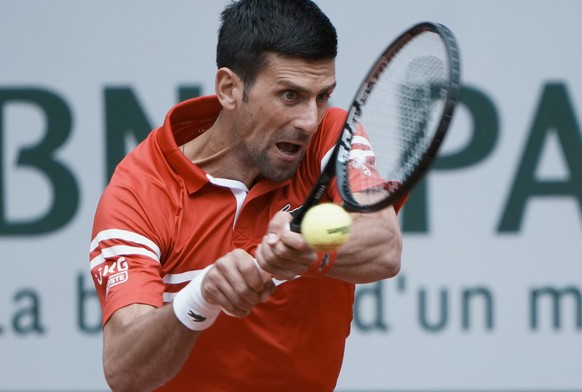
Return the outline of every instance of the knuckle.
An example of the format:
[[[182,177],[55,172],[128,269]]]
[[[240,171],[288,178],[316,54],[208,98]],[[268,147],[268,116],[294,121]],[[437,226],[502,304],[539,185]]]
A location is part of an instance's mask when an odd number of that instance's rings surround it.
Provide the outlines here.
[[[252,274],[257,268],[254,263],[244,263],[246,264],[242,264],[240,267],[241,272],[245,274],[245,275]]]

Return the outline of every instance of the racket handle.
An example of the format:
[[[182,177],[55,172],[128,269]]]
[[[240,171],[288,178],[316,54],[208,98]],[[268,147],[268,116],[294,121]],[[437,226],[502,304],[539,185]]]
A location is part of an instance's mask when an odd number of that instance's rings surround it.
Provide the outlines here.
[[[293,218],[290,224],[290,230],[296,233],[300,233],[301,231],[301,222],[304,214],[303,213],[303,207],[302,207],[290,212]]]
[[[292,222],[291,221],[290,227],[291,231],[296,232],[294,233],[299,233],[301,232],[301,228],[300,224],[299,224]]]

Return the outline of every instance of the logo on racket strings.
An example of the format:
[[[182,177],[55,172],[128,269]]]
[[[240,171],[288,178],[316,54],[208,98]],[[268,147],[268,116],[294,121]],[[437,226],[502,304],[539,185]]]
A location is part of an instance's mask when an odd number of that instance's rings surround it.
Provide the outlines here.
[[[346,124],[344,129],[342,135],[340,142],[340,147],[338,152],[337,161],[341,163],[341,164],[345,164],[349,159],[350,155],[351,142],[353,134],[353,130],[350,124]]]

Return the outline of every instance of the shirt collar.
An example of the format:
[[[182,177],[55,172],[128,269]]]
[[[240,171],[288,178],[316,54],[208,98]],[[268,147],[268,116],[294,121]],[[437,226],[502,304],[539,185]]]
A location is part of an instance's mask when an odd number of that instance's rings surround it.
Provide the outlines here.
[[[189,193],[193,193],[197,191],[209,182],[205,172],[188,160],[179,148],[179,146],[203,133],[212,126],[221,110],[221,106],[216,96],[207,96],[190,99],[180,103],[173,107],[168,113],[162,126],[158,131],[157,136],[157,140],[161,150],[170,165],[174,170],[183,180]]]
[[[174,171],[182,178],[189,194],[193,194],[210,182],[207,173],[194,164],[184,155],[179,146],[199,136],[211,127],[216,120],[222,108],[216,96],[212,95],[187,100],[176,105],[169,111],[163,124],[157,132],[157,141],[163,154]],[[250,195],[255,197],[280,187],[288,185],[291,181],[275,182],[262,178],[250,191]]]

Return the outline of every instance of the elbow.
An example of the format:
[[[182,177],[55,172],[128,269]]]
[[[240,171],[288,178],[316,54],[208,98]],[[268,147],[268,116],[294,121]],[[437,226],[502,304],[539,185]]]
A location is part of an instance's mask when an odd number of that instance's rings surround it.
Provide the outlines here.
[[[111,391],[116,392],[122,392],[134,390],[132,385],[128,382],[133,378],[129,377],[124,377],[120,374],[121,372],[117,370],[106,362],[104,364],[104,371],[105,379]]]
[[[382,279],[387,279],[395,277],[400,271],[401,267],[401,259],[400,254],[396,255],[390,255],[384,258],[384,260],[380,263],[381,267],[381,271],[380,274]]]
[[[114,366],[110,363],[104,362],[104,371],[105,379],[112,392],[129,392],[138,391],[143,392],[152,391],[156,388],[152,386],[151,382],[147,382],[138,375],[132,374],[118,367]]]
[[[121,392],[129,390],[129,386],[124,386],[119,378],[116,373],[116,372],[106,365],[104,365],[104,373],[105,379],[110,389],[114,392]]]
[[[392,278],[396,276],[400,271],[401,267],[401,258],[399,254],[397,257],[392,257],[386,264],[384,269],[385,271],[384,275],[384,279]]]
[[[378,227],[377,235],[374,239],[375,245],[375,256],[376,262],[374,263],[377,267],[377,277],[380,279],[387,279],[395,277],[400,271],[401,267],[401,258],[403,246],[403,241],[401,232],[396,217],[394,210],[391,208],[383,211]]]
[[[381,267],[381,274],[383,279],[393,278],[400,272],[401,266],[402,244],[402,240],[399,235],[393,242],[389,248],[382,254],[381,261],[378,263]]]

